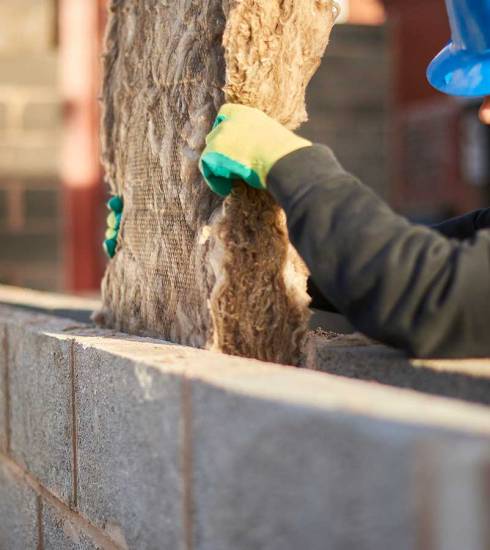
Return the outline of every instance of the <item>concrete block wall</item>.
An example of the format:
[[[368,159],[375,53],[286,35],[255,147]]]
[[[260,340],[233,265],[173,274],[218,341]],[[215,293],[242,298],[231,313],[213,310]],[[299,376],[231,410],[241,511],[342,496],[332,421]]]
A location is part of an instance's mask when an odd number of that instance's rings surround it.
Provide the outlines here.
[[[420,385],[420,392],[304,369],[277,366],[99,330],[75,320],[26,310],[49,306],[70,316],[70,299],[0,288],[0,321],[0,548],[11,550],[72,548],[246,550],[348,549],[377,550],[381,548],[453,550],[486,550],[490,545],[488,522],[490,510],[490,410],[478,399],[466,401],[467,393],[444,399]],[[353,336],[341,341],[312,337],[309,356],[310,366],[327,371],[335,363],[338,375],[361,366],[360,350],[371,373],[391,354],[391,365],[446,374],[448,370],[486,382],[490,362],[413,365],[396,353]],[[73,311],[84,303],[79,300],[72,303]]]
[[[59,178],[59,163],[62,123],[60,95],[58,89],[58,68],[56,6],[55,0],[14,0],[0,3],[0,19],[2,26],[0,37],[0,282],[44,289],[62,288],[60,272],[62,235],[61,208],[61,188]]]

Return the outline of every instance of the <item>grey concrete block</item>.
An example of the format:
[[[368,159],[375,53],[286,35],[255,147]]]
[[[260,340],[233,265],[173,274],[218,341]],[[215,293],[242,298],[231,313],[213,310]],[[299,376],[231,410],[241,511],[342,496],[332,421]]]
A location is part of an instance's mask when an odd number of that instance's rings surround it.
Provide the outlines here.
[[[72,389],[70,359],[70,342],[34,332],[26,327],[10,325],[8,330],[9,340],[9,368],[11,415],[11,451],[14,459],[62,500],[67,504],[73,499],[72,476]]]
[[[90,314],[101,307],[100,300],[95,298],[91,299],[67,295],[36,291],[28,288],[19,288],[0,285],[0,318],[3,314],[7,318],[11,317],[14,310],[20,314],[33,313],[42,313],[50,317],[51,320],[61,317],[72,319],[82,323],[90,323]]]
[[[0,230],[0,249],[2,252],[2,260],[16,262],[56,262],[60,257],[60,237],[57,231],[51,230],[44,233],[37,232],[11,233]]]
[[[4,264],[0,263],[0,285],[15,285],[19,283],[17,276],[11,264]]]
[[[61,514],[47,502],[44,502],[42,512],[44,548],[55,550],[94,550],[99,548],[85,532],[65,515]]]
[[[384,198],[389,201],[389,149],[388,145],[389,99],[391,91],[391,77],[390,40],[386,29],[378,26],[337,25],[334,29],[328,52],[307,90],[307,109],[310,119],[300,130],[301,134],[312,141],[327,144],[332,148],[343,165]]]
[[[360,346],[348,338],[342,346],[342,339],[332,342],[316,337],[316,343],[312,342],[308,366],[327,373],[362,380],[376,382],[387,385],[410,389],[429,394],[459,399],[479,404],[490,405],[490,372],[487,361],[484,366],[482,361],[411,361],[403,354],[395,350],[382,346]]]
[[[61,192],[61,187],[57,182],[53,181],[49,188],[35,188],[37,187],[26,188],[24,192],[24,203],[25,215],[28,223],[39,221],[51,221],[54,227],[59,226],[60,214]]]
[[[181,504],[180,449],[180,382],[178,378],[162,374],[157,370],[114,355],[77,345],[75,354],[78,431],[78,481],[79,509],[93,524],[106,529],[114,538],[114,532],[129,548],[160,549],[178,549],[182,538]]]
[[[254,399],[240,393],[232,393],[193,381],[193,415],[195,547],[200,550],[247,550],[251,548],[273,550],[342,550],[416,549],[424,528],[441,537],[442,523],[446,528],[444,541],[448,538],[447,526],[453,522],[452,533],[467,530],[457,540],[469,543],[459,548],[482,550],[487,547],[473,544],[470,525],[483,532],[487,520],[486,509],[481,493],[467,489],[465,502],[458,478],[445,477],[444,483],[451,488],[451,510],[444,510],[445,500],[438,485],[428,492],[426,480],[420,473],[428,456],[436,456],[438,466],[443,467],[451,453],[470,448],[473,443],[465,436],[362,417],[279,402]],[[476,479],[485,473],[480,460],[457,460],[458,467],[452,470]],[[490,457],[490,443],[475,439],[479,457]],[[469,501],[478,518],[471,520],[465,509]],[[438,504],[433,510],[426,506],[435,499]],[[460,517],[465,517],[463,524],[457,524]]]
[[[0,55],[8,53],[15,54],[21,57],[29,52],[47,51],[52,46],[55,20],[55,4],[45,0],[17,0],[13,2],[0,2],[0,19],[3,23],[3,31],[0,37]]]
[[[57,52],[54,51],[49,53],[44,54],[20,56],[18,55],[8,55],[0,57],[0,85],[18,85],[23,87],[32,86],[51,86],[55,92],[58,76],[58,61]]]
[[[23,484],[19,478],[13,475],[11,470],[0,460],[0,549],[5,550],[25,550],[38,548],[37,497],[31,489]]]
[[[345,317],[339,314],[330,313],[318,310],[312,310],[313,312],[310,322],[310,329],[314,331],[315,330],[331,331],[340,334],[352,334],[354,330]]]
[[[6,223],[8,212],[8,189],[2,188],[0,186],[0,226]]]
[[[36,289],[42,291],[51,291],[65,288],[64,270],[61,262],[53,262],[47,265],[45,264],[40,266],[39,263],[23,263],[23,272],[17,275],[19,276],[18,284],[30,289]]]
[[[414,496],[409,490],[410,463],[406,441],[396,429],[382,423],[365,428],[340,414],[329,416],[317,411],[256,400],[194,384],[193,393],[194,427],[194,494],[196,514],[195,544],[201,550],[244,550],[252,548],[272,550],[316,550],[396,548],[400,550],[411,550],[414,546],[413,519],[416,512]]]
[[[25,109],[24,114],[24,129],[28,131],[37,131],[42,130],[52,132],[60,131],[62,126],[62,120],[61,103],[58,101],[53,101],[49,102],[28,104]]]
[[[59,140],[47,136],[41,144],[32,145],[19,141],[14,144],[10,143],[0,143],[0,174],[2,177],[19,178],[33,178],[38,177],[44,179],[57,177],[59,172],[60,146]]]
[[[387,25],[381,26],[360,25],[352,24],[342,24],[334,27],[331,41],[328,52],[329,55],[346,55],[347,51],[351,55],[355,54],[359,56],[366,55],[366,51],[371,52],[375,51],[386,50],[389,46],[389,28]]]
[[[488,528],[488,518],[490,514],[490,487],[488,483],[488,474],[490,466],[488,440],[484,442],[474,441],[470,438],[453,439],[452,445],[448,440],[445,445],[430,445],[419,446],[415,458],[414,463],[417,474],[416,484],[419,497],[419,524],[420,528],[418,548],[428,548],[438,550],[487,550],[490,546],[490,532]]]
[[[4,103],[0,103],[0,135],[2,135],[5,131],[6,130],[8,117],[7,116],[8,106]]]

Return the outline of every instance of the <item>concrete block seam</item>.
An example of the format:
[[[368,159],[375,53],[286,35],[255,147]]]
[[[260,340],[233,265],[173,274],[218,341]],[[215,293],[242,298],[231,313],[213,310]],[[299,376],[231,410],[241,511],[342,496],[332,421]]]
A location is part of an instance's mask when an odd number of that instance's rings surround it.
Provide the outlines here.
[[[43,520],[43,501],[41,496],[37,495],[36,499],[37,517],[37,521],[38,541],[37,550],[44,550],[44,543]]]
[[[193,452],[192,429],[192,389],[190,380],[184,375],[181,381],[181,413],[182,417],[180,438],[181,442],[181,467],[182,499],[182,510],[183,518],[182,523],[184,531],[184,544],[185,550],[193,550],[194,546],[194,508],[193,485]]]
[[[1,413],[4,414],[5,432],[5,450],[6,454],[10,454],[11,430],[11,425],[10,388],[9,356],[9,342],[7,325],[4,325],[2,339],[2,351],[4,355],[4,374],[3,372],[4,380],[4,411]]]
[[[41,483],[4,453],[0,451],[0,462],[7,467],[10,472],[24,485],[33,490],[38,497],[38,521],[40,516],[39,511],[43,512],[43,502],[49,503],[58,513],[62,517],[66,518],[90,539],[96,546],[102,550],[127,550],[127,548],[123,548],[112,540],[106,532],[93,525],[89,520],[79,513],[72,510],[58,498],[46,489]],[[38,533],[42,533],[43,527],[38,525]],[[37,550],[44,550],[41,542]]]
[[[75,341],[73,338],[70,342],[69,353],[71,387],[71,427],[72,449],[72,485],[71,506],[74,511],[78,508],[78,444],[77,421],[76,390],[76,377],[75,354]]]

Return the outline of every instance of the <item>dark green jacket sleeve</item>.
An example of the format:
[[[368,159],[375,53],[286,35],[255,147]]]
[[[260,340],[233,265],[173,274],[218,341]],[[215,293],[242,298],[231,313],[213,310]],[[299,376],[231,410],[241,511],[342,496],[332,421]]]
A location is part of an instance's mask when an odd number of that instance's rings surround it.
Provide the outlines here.
[[[431,227],[447,237],[462,240],[473,238],[477,232],[483,229],[490,229],[490,208],[475,211],[464,216],[454,218]]]
[[[328,148],[318,145],[294,152],[278,162],[269,174],[269,190],[286,211],[291,240],[307,264],[314,280],[322,292],[351,322],[357,329],[377,340],[404,350],[412,356],[448,358],[467,357],[490,357],[490,230],[476,231],[471,239],[461,240],[451,239],[432,229],[412,224],[396,214],[370,190],[342,168]]]

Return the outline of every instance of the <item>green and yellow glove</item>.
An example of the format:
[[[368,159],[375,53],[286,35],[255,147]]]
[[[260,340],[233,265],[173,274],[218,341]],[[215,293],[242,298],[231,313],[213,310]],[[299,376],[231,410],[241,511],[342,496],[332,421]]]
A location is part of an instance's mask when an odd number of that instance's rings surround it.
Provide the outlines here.
[[[107,228],[103,245],[105,252],[109,258],[113,258],[116,252],[117,244],[123,209],[123,198],[118,196],[114,196],[108,201],[107,206],[110,211],[110,213],[107,219]]]
[[[210,188],[219,195],[225,197],[231,193],[233,186],[233,181],[242,180],[252,187],[259,189],[266,189],[268,175],[273,166],[281,159],[296,150],[311,146],[312,143],[298,136],[259,110],[241,105],[227,104],[220,110],[212,131],[206,139],[207,146],[201,157],[200,164],[200,170]]]

